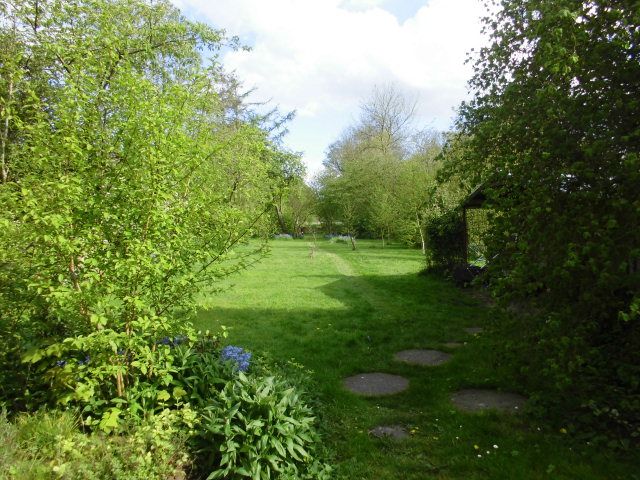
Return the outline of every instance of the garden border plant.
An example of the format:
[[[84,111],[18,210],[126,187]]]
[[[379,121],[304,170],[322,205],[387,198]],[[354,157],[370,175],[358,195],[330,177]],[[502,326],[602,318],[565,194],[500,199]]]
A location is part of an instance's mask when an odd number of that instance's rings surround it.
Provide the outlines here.
[[[238,48],[238,41],[203,24],[186,20],[169,1],[121,0],[86,0],[71,2],[18,0],[0,8],[0,107],[2,158],[0,193],[0,333],[6,340],[0,348],[0,401],[12,414],[44,407],[78,409],[83,428],[115,435],[132,433],[167,410],[187,413],[200,394],[201,406],[218,396],[235,371],[221,364],[216,337],[198,336],[189,323],[202,288],[215,288],[216,282],[260,259],[266,252],[266,241],[272,230],[268,214],[275,199],[302,170],[299,155],[283,151],[276,128],[287,118],[262,117],[243,104],[238,81],[223,70],[215,54],[223,47]],[[194,347],[197,360],[209,360],[211,385],[198,393],[186,381],[183,349]],[[206,65],[201,50],[213,54]]]

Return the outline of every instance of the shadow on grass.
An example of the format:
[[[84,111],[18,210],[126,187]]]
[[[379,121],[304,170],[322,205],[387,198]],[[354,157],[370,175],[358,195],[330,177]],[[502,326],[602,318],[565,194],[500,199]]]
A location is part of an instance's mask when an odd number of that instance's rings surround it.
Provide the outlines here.
[[[416,397],[408,403],[417,405],[436,392],[450,388],[452,384],[471,385],[486,385],[491,376],[492,368],[490,364],[473,358],[478,348],[465,348],[452,352],[456,358],[451,364],[436,369],[403,365],[393,360],[393,353],[402,350],[416,348],[443,348],[444,343],[454,341],[481,343],[476,338],[464,332],[464,327],[484,325],[487,312],[479,306],[477,301],[440,279],[414,275],[354,276],[318,275],[314,278],[327,278],[328,282],[317,287],[319,302],[313,306],[296,306],[295,294],[287,292],[287,285],[281,285],[281,295],[292,295],[290,308],[256,308],[249,306],[219,307],[199,312],[196,324],[199,328],[216,331],[222,324],[229,330],[228,342],[241,345],[258,352],[265,352],[274,359],[281,361],[293,359],[312,371],[325,394],[325,398],[339,394],[341,378],[360,372],[369,371],[395,372],[412,377],[423,399]],[[335,308],[336,301],[329,302],[333,307],[322,308],[322,297],[340,301],[341,307]],[[280,290],[270,285],[274,296]],[[430,379],[423,377],[429,371]]]
[[[518,478],[548,478],[548,464],[567,474],[553,478],[624,478],[630,467],[611,463],[607,456],[588,451],[590,466],[582,467],[584,454],[570,451],[559,436],[533,431],[526,419],[495,414],[466,415],[455,410],[449,400],[452,392],[464,387],[495,387],[512,390],[511,379],[493,363],[496,341],[487,333],[477,336],[465,334],[464,327],[485,326],[489,321],[489,311],[467,293],[438,278],[428,275],[379,275],[345,276],[329,275],[286,276],[288,283],[265,282],[260,288],[261,307],[247,305],[241,292],[237,294],[239,305],[226,305],[201,311],[196,322],[199,327],[215,330],[221,325],[229,327],[228,343],[241,345],[278,361],[294,360],[303,365],[314,389],[313,394],[321,403],[326,437],[336,453],[336,460],[345,478],[421,479],[430,468],[445,472],[433,478],[507,479]],[[390,397],[360,398],[342,388],[342,379],[353,374],[375,371],[398,374],[410,380],[409,390]],[[451,361],[437,367],[410,366],[393,360],[393,353],[404,349],[421,348],[447,349],[443,344],[451,341],[467,342],[463,347],[447,350],[454,355]],[[378,424],[398,424],[417,427],[411,440],[397,444],[371,439],[366,431]],[[271,307],[265,299],[273,298],[278,307]],[[494,444],[499,445],[499,450],[485,451]],[[302,278],[315,279],[306,286]],[[479,446],[483,447],[482,456],[477,451]],[[247,300],[252,290],[246,290]]]

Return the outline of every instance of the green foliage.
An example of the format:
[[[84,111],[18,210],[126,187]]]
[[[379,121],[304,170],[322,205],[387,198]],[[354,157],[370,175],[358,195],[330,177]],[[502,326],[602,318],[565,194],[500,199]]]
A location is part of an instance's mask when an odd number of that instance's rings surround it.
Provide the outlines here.
[[[84,426],[101,430],[106,433],[119,432],[129,424],[138,424],[150,415],[168,408],[180,408],[191,400],[200,400],[195,404],[201,404],[214,394],[222,381],[214,382],[212,378],[204,374],[212,364],[221,376],[225,366],[219,360],[218,339],[208,334],[196,334],[191,331],[191,337],[183,336],[158,340],[142,333],[134,336],[103,329],[97,334],[84,337],[69,338],[43,349],[35,349],[25,355],[23,361],[30,365],[36,383],[30,386],[25,398],[29,397],[31,391],[36,392],[39,402],[76,408],[80,410]],[[196,374],[201,387],[206,381],[206,391],[199,390],[189,380]]]
[[[267,214],[287,186],[302,174],[299,155],[285,152],[272,134],[285,119],[253,114],[243,104],[237,80],[224,73],[215,55],[222,46],[236,47],[236,41],[202,24],[187,21],[168,1],[88,0],[73,2],[19,0],[0,10],[0,121],[1,159],[0,202],[0,334],[6,340],[0,348],[0,399],[13,413],[48,406],[78,410],[81,424],[94,435],[65,432],[47,448],[39,444],[45,433],[33,433],[34,454],[50,459],[59,478],[167,478],[179,464],[174,457],[227,385],[236,376],[231,366],[221,363],[217,337],[196,335],[189,323],[202,290],[263,257],[271,227]],[[110,461],[85,453],[101,447],[115,451]],[[278,472],[294,474],[299,468],[281,457]],[[309,413],[294,397],[291,414]],[[310,418],[298,432],[309,443]],[[95,474],[91,473],[89,460],[96,463]],[[205,67],[203,49],[211,57]]]
[[[392,87],[374,90],[373,95],[363,103],[361,117],[358,123],[345,131],[340,138],[329,147],[323,170],[316,179],[317,213],[328,233],[338,233],[367,238],[381,238],[383,248],[390,238],[412,246],[419,245],[426,254],[425,228],[429,219],[457,206],[464,190],[454,183],[438,184],[437,175],[442,166],[444,135],[430,130],[418,130],[412,126],[413,108],[406,98]],[[458,155],[461,149],[456,142],[450,142],[446,156]]]
[[[464,265],[466,261],[465,244],[465,227],[462,216],[459,210],[451,210],[439,216],[431,218],[426,225],[427,249],[427,263],[431,269],[443,272],[450,272],[453,267],[457,265]]]
[[[185,453],[186,429],[192,420],[187,409],[179,412],[166,410],[131,429],[123,436],[104,436],[97,434],[85,434],[79,431],[77,419],[70,412],[39,412],[33,415],[21,415],[10,424],[4,415],[0,417],[0,436],[3,446],[0,456],[0,479],[92,479],[121,479],[125,480],[164,479],[174,475],[178,476],[190,466],[190,457]]]
[[[188,443],[197,458],[197,471],[208,478],[235,478],[248,477],[260,479],[290,478],[313,479],[329,478],[330,468],[320,460],[319,440],[312,411],[302,398],[299,382],[285,381],[280,373],[272,375],[272,367],[259,359],[252,359],[248,374],[237,370],[234,365],[222,362],[217,342],[204,340],[187,346],[180,346],[175,349],[177,372],[172,382],[174,399],[181,404],[186,401],[197,414],[197,427]]]
[[[473,101],[462,106],[459,124],[467,149],[449,169],[472,185],[484,183],[490,206],[494,208],[486,243],[490,258],[489,272],[496,295],[507,305],[516,305],[527,314],[515,317],[517,337],[509,344],[531,390],[539,393],[540,402],[555,411],[571,411],[586,431],[605,431],[613,437],[638,441],[640,338],[637,310],[640,282],[639,259],[640,231],[632,227],[640,222],[640,203],[637,186],[640,182],[640,124],[637,116],[640,94],[640,33],[637,3],[629,2],[564,0],[560,2],[503,0],[499,11],[485,23],[493,44],[479,52],[471,85],[477,92]]]
[[[209,468],[217,468],[206,478],[242,478],[247,477],[258,480],[299,478],[304,479],[330,479],[330,468],[314,458],[315,444],[318,440],[314,425],[315,421],[310,408],[306,406],[296,389],[281,379],[271,376],[252,376],[239,372],[203,410],[201,428],[197,434],[198,452]]]
[[[17,416],[13,425],[2,419],[5,423],[0,431],[11,445],[4,458],[7,469],[19,478],[41,478],[48,475],[58,478],[109,478],[112,470],[115,478],[165,478],[168,474],[191,465],[195,471],[211,478],[235,478],[247,471],[257,478],[329,478],[330,467],[320,461],[319,442],[312,411],[302,400],[298,386],[273,376],[266,362],[253,359],[250,373],[244,374],[228,362],[223,362],[217,338],[200,335],[193,339],[168,340],[156,344],[157,350],[168,349],[159,357],[154,375],[137,374],[139,378],[123,398],[94,382],[96,373],[70,360],[63,366],[54,367],[67,379],[76,378],[78,387],[69,396],[68,404],[77,404],[81,409],[79,420],[67,413],[38,414]],[[97,432],[89,436],[79,433],[77,421],[84,427],[92,427]],[[98,465],[91,471],[92,461]],[[33,463],[34,457],[43,461]]]
[[[174,397],[175,401],[188,403],[200,411],[208,405],[212,398],[215,398],[230,379],[234,378],[234,372],[232,366],[226,364],[221,361],[218,340],[202,338],[196,343],[177,347],[174,352],[177,372],[172,381],[173,391],[177,389],[182,395]]]
[[[304,182],[303,178],[297,178],[292,180],[280,199],[276,206],[276,212],[278,219],[280,231],[283,233],[287,232],[294,237],[299,237],[304,234],[308,226],[307,224],[316,208],[316,199],[314,190]]]
[[[0,105],[3,174],[0,191],[0,334],[7,339],[0,348],[0,397],[14,410],[33,408],[49,401],[99,403],[90,410],[101,413],[102,426],[113,425],[124,409],[137,416],[149,404],[159,404],[153,389],[169,386],[174,369],[170,349],[155,345],[156,340],[189,332],[186,320],[194,312],[197,292],[262,257],[267,244],[258,242],[238,253],[237,247],[251,237],[269,233],[266,216],[287,169],[297,162],[283,154],[257,119],[232,117],[228,113],[240,100],[227,92],[229,79],[215,60],[205,67],[200,49],[214,53],[224,45],[234,45],[219,31],[185,20],[169,2],[87,0],[80,2],[16,2],[0,13],[2,30]],[[65,367],[56,369],[55,361],[67,361]],[[87,356],[92,360],[87,364],[76,364]]]

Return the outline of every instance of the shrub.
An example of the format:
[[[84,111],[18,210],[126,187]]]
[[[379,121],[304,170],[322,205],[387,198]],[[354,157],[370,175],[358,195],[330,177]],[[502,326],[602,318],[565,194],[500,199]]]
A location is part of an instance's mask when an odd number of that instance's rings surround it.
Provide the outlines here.
[[[437,271],[451,272],[455,265],[466,264],[466,255],[464,243],[465,227],[462,216],[458,210],[451,210],[437,217],[430,219],[426,225],[427,247],[427,258],[431,268]]]
[[[201,427],[196,436],[197,450],[206,467],[211,470],[208,479],[249,477],[257,479],[311,478],[318,479],[329,478],[330,468],[315,458],[319,439],[314,426],[315,420],[311,410],[303,401],[297,390],[283,379],[272,376],[253,376],[238,372],[236,377],[229,381],[218,395],[202,412]]]
[[[298,378],[301,372],[291,372],[291,368],[277,367],[237,346],[219,347],[217,339],[200,340],[181,345],[174,350],[176,371],[172,383],[173,389],[184,393],[179,403],[188,402],[198,415],[196,430],[190,439],[190,448],[197,460],[199,473],[214,478],[236,478],[249,475],[255,478],[326,479],[330,468],[318,459],[319,437],[315,430],[315,420],[307,403],[302,400]],[[272,372],[274,368],[279,372],[275,376]],[[289,380],[283,380],[285,374]]]
[[[167,478],[174,470],[186,468],[193,461],[199,473],[214,478],[236,478],[247,474],[260,479],[327,479],[331,469],[318,459],[319,437],[315,429],[315,419],[307,403],[302,400],[299,387],[282,378],[289,371],[277,366],[278,375],[273,375],[268,363],[238,346],[220,347],[218,338],[209,334],[189,337],[164,338],[153,343],[163,362],[158,367],[159,375],[144,376],[121,397],[102,397],[113,388],[93,388],[93,395],[85,400],[78,398],[68,403],[79,406],[82,416],[76,417],[67,411],[18,416],[14,426],[5,421],[0,428],[0,440],[13,446],[0,454],[1,461],[24,478],[40,478],[55,474],[62,478]],[[78,375],[78,383],[86,385],[86,378],[97,379],[91,368],[102,369],[100,365],[92,366],[93,357],[77,356],[58,361],[51,369],[66,379]],[[93,429],[94,434],[81,434],[77,429],[79,422]],[[134,358],[119,350],[115,353],[131,363]]]
[[[470,86],[475,94],[471,101],[462,105],[457,124],[466,148],[449,166],[449,177],[473,185],[484,184],[483,192],[494,211],[486,235],[487,258],[491,258],[487,273],[495,296],[505,305],[526,304],[531,313],[514,320],[511,357],[518,370],[523,370],[549,411],[579,419],[581,432],[611,437],[623,443],[640,441],[640,369],[640,309],[640,243],[638,187],[640,180],[640,154],[638,110],[640,64],[637,60],[640,28],[637,3],[606,0],[557,2],[538,0],[504,0],[484,24],[492,42],[478,54]]]
[[[39,391],[39,405],[74,407],[79,409],[85,426],[99,429],[107,433],[116,432],[126,423],[140,423],[144,417],[180,403],[185,391],[176,387],[174,379],[180,376],[180,365],[176,362],[177,346],[183,344],[205,344],[209,347],[217,344],[217,337],[197,335],[191,330],[188,336],[163,337],[159,339],[151,334],[150,329],[140,328],[140,334],[134,336],[105,329],[90,335],[69,338],[44,348],[37,348],[24,355],[24,360],[32,371],[32,381],[26,385]]]

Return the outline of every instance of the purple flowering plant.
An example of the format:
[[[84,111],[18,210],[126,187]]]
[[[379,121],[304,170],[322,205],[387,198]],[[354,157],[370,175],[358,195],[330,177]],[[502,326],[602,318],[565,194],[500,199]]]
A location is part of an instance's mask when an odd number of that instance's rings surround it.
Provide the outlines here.
[[[229,345],[229,346],[224,347],[221,351],[220,357],[223,362],[231,362],[235,363],[234,368],[244,372],[248,370],[251,361],[252,353],[245,350],[241,347]]]

